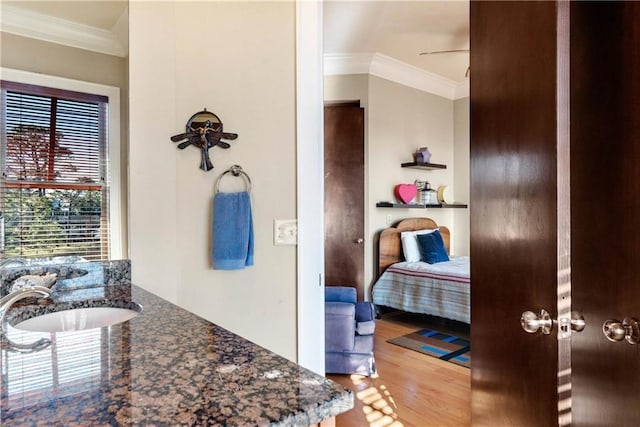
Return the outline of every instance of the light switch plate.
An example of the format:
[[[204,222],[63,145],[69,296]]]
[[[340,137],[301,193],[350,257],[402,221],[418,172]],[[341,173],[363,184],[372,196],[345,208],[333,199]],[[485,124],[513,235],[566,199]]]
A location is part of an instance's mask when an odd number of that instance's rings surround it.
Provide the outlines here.
[[[276,219],[274,222],[274,245],[297,245],[297,219],[284,220],[280,220]]]

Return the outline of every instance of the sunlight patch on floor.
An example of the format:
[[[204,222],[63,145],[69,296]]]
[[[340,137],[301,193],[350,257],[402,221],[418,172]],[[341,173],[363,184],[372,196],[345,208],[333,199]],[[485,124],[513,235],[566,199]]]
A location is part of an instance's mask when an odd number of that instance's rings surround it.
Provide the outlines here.
[[[350,376],[351,382],[355,385],[365,384],[370,380],[379,378],[378,374],[377,373],[373,373],[370,377],[363,376],[363,375],[354,374]]]
[[[398,419],[398,416],[395,411],[397,407],[393,398],[390,393],[384,385],[377,387],[370,385],[370,386],[356,393],[356,398],[363,403],[363,411],[370,427],[405,427]],[[355,386],[366,385],[369,379],[377,378],[377,374],[370,378],[354,375],[350,377]]]

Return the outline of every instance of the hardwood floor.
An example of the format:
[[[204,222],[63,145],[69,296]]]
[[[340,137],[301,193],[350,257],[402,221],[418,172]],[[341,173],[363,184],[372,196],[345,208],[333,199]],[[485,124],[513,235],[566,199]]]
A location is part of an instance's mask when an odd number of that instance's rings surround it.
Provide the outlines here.
[[[375,354],[377,374],[370,378],[357,375],[328,375],[329,378],[353,390],[355,398],[355,404],[353,409],[336,417],[336,427],[364,426],[375,427],[442,427],[449,426],[462,427],[470,425],[470,370],[466,368],[385,342],[389,339],[409,333],[426,326],[425,317],[406,313],[390,313],[376,321],[375,342]],[[466,334],[458,325],[439,325],[441,331],[451,330],[462,336]]]

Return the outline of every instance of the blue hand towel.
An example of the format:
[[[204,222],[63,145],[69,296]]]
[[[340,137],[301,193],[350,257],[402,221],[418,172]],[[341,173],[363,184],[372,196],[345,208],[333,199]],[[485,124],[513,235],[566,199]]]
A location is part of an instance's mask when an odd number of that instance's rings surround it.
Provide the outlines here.
[[[249,193],[245,191],[236,193],[216,193],[213,202],[213,249],[212,253],[214,269],[225,270],[243,269],[247,266],[253,265],[253,231],[251,207]]]

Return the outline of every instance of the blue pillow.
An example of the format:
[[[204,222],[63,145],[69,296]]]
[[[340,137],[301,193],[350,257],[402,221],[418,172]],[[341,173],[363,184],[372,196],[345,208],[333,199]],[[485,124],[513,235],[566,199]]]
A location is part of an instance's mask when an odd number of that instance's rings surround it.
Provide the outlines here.
[[[421,256],[421,260],[430,264],[436,264],[434,263],[449,261],[449,258],[440,232],[437,230],[432,233],[419,235],[416,235]]]

